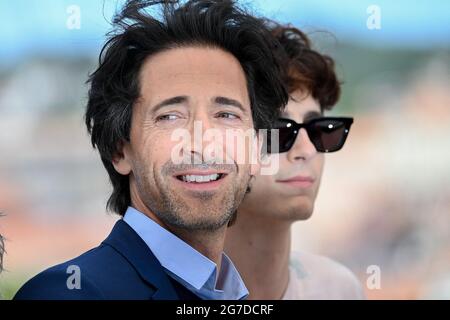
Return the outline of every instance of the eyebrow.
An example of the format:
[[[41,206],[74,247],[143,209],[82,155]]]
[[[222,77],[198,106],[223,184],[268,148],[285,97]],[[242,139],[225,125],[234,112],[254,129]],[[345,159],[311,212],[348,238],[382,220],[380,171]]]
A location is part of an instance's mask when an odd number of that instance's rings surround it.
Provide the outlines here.
[[[184,103],[188,101],[188,96],[176,96],[164,100],[155,105],[152,109],[151,107],[152,112],[156,112],[160,109],[167,106]],[[242,104],[238,101],[237,100],[221,96],[218,96],[213,99],[214,103],[222,105],[226,105],[233,106],[239,108],[242,112],[246,113],[246,111]]]
[[[317,111],[310,111],[308,112],[304,115],[303,120],[304,121],[316,118],[322,117],[322,113]]]
[[[321,112],[315,111],[309,111],[304,115],[303,120],[304,123],[305,121],[320,117],[324,116],[323,115]],[[292,118],[292,116],[288,111],[284,111],[283,113],[282,111],[281,117]]]
[[[184,103],[188,101],[188,97],[186,96],[176,96],[164,100],[155,105],[152,109],[151,107],[152,112],[155,112],[164,107],[167,106],[171,105]]]
[[[233,106],[239,108],[242,112],[246,113],[246,111],[242,104],[238,101],[230,98],[219,96],[220,97],[215,97],[214,102],[217,104]]]

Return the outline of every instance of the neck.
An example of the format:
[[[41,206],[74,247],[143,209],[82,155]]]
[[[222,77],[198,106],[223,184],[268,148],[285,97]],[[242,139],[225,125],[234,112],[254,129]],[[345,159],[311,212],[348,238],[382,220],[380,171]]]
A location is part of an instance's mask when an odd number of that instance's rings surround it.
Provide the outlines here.
[[[161,226],[175,235],[192,247],[215,263],[217,266],[218,271],[220,270],[222,254],[224,245],[225,237],[226,225],[216,230],[211,231],[199,230],[194,230],[178,228],[166,224],[160,219],[143,203],[139,197],[132,197],[131,205],[136,209],[143,213]]]
[[[225,250],[239,271],[250,293],[248,299],[281,299],[286,289],[289,278],[289,268],[288,270],[290,252],[291,234],[290,230],[291,222],[287,221],[279,221],[261,216],[256,213],[252,214],[245,212],[239,212],[236,224],[229,228],[227,231]]]
[[[166,227],[170,231],[212,261],[217,265],[217,269],[219,272],[221,265],[222,255],[224,246],[225,238],[226,224],[225,226],[213,231],[199,230],[189,230],[176,228]]]

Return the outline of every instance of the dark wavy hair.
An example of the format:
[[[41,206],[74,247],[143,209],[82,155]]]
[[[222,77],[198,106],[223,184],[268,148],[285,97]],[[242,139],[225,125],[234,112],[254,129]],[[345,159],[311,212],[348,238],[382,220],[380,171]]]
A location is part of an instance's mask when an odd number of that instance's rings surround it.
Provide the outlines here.
[[[132,0],[127,2],[121,12],[115,15],[113,22],[113,29],[108,35],[108,39],[100,54],[98,67],[90,76],[88,82],[90,86],[85,117],[85,121],[93,147],[98,149],[103,163],[109,175],[113,190],[107,203],[107,210],[123,215],[130,202],[129,179],[115,170],[111,162],[119,144],[129,139],[133,105],[140,94],[138,74],[145,59],[150,56],[162,51],[187,46],[202,46],[219,48],[230,53],[240,62],[245,74],[255,129],[269,128],[278,116],[280,109],[288,102],[288,93],[283,81],[282,70],[275,54],[276,42],[262,21],[240,8],[231,0],[213,0],[167,1],[146,1]]]
[[[282,25],[270,20],[266,20],[266,24],[270,25],[271,33],[275,36],[285,50],[279,56],[285,69],[284,80],[287,86],[289,95],[298,90],[311,95],[319,104],[322,112],[325,110],[331,110],[339,99],[341,91],[341,84],[336,74],[334,61],[330,56],[322,54],[312,48],[311,41],[305,33],[291,25]]]

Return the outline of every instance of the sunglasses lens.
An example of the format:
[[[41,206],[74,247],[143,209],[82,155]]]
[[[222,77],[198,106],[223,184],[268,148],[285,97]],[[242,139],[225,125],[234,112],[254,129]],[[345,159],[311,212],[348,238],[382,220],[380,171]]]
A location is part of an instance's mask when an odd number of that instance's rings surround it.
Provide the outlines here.
[[[279,152],[282,153],[288,151],[292,146],[295,141],[296,137],[296,133],[293,128],[280,128],[279,131]]]
[[[274,129],[268,132],[267,139],[267,153],[280,153],[287,152],[292,146],[295,141],[296,135],[295,131],[293,124],[289,121],[283,119],[279,119],[275,124]]]
[[[312,142],[316,146],[317,151],[322,152],[332,152],[341,149],[345,141],[348,131],[347,127],[343,121],[339,120],[324,119],[316,122],[312,123],[309,131],[309,136]]]

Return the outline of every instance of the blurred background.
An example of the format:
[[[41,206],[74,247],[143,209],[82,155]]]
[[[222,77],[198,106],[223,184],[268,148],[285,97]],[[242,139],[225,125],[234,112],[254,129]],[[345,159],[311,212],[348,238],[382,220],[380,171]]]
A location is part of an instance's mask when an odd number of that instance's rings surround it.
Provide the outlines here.
[[[308,0],[282,1],[258,0],[243,3],[250,11],[285,23],[289,22],[307,32],[314,40],[315,48],[336,58],[338,75],[344,82],[342,99],[330,114],[354,116],[355,122],[343,151],[326,156],[326,166],[314,214],[309,221],[295,223],[292,248],[326,255],[348,266],[360,278],[369,299],[450,299],[450,21],[450,2],[437,0],[400,1],[374,0],[346,1]],[[0,218],[0,232],[6,239],[5,271],[0,275],[0,295],[9,300],[27,279],[45,268],[78,255],[95,246],[106,237],[118,217],[105,212],[105,204],[111,190],[106,173],[97,154],[91,147],[82,118],[87,94],[86,79],[97,64],[98,55],[110,26],[107,22],[122,2],[117,0],[24,0],[10,1],[0,0],[0,210],[5,216]]]

